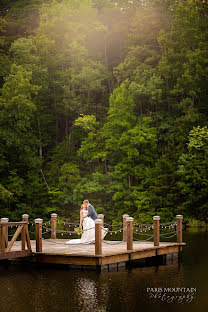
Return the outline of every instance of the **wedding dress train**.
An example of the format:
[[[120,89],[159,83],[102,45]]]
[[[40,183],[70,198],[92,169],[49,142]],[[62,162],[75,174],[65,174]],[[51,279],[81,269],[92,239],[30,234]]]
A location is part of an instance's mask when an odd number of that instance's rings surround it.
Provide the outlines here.
[[[90,217],[87,216],[88,212],[88,210],[83,210],[83,230],[82,237],[79,239],[72,239],[64,243],[67,244],[87,244],[94,243],[95,241],[95,224],[94,220]],[[102,239],[104,238],[107,233],[108,229],[109,228],[102,228]]]

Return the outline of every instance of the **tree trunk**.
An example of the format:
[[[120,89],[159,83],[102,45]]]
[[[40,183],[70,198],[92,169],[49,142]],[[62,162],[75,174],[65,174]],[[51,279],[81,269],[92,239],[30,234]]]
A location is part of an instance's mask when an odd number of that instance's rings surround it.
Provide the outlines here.
[[[130,189],[131,186],[131,176],[128,176],[128,185]]]
[[[108,68],[108,63],[107,48],[107,32],[104,37],[104,49],[105,63],[107,70]]]
[[[193,95],[192,98],[192,103],[194,107],[194,103],[195,99]]]
[[[68,139],[66,144],[69,148],[70,145],[72,133],[72,129],[74,128],[74,125],[72,125],[69,130]]]
[[[66,116],[65,125],[65,136],[69,135],[68,134],[68,120]]]
[[[40,125],[40,118],[38,114],[37,117],[38,127],[39,137],[40,143],[39,150],[39,154],[41,160],[43,155],[41,140],[42,142],[42,137]]]
[[[56,140],[55,141],[57,146],[58,142],[58,122],[57,113],[55,119],[56,117]]]
[[[105,172],[107,175],[108,173],[107,163],[106,160],[104,160]]]
[[[55,117],[56,131],[56,137],[55,140],[57,146],[58,143],[58,125],[57,110],[56,95],[55,91],[55,87],[53,87],[54,99],[55,113]]]
[[[107,51],[107,32],[104,37],[104,49],[105,65],[107,70],[109,70],[108,56]],[[108,89],[110,95],[111,92],[111,88],[110,79],[108,79]]]
[[[168,96],[167,95],[168,109],[169,114],[171,110],[171,108],[170,101]],[[167,90],[169,86],[168,85],[168,80],[166,79],[165,78],[166,84]]]
[[[119,44],[120,48],[119,46],[120,50],[120,63],[124,62],[123,61],[122,47],[121,37],[120,36]]]

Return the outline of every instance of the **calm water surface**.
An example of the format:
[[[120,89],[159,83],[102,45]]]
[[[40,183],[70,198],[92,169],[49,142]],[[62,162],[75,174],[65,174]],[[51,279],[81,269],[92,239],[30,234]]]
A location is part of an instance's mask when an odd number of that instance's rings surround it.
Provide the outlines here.
[[[54,268],[50,267],[33,267],[30,265],[10,265],[8,266],[0,264],[0,312],[31,312],[35,311],[40,312],[106,312],[115,312],[154,311],[181,311],[208,312],[208,232],[200,230],[193,231],[187,230],[183,232],[183,241],[187,243],[187,246],[183,247],[179,263],[175,264],[133,268],[120,271],[108,272],[101,272],[76,270],[68,269],[65,267]],[[150,298],[150,293],[147,292],[147,288],[166,288],[169,287],[181,287],[196,288],[196,293],[194,293],[191,302],[186,301],[187,297],[178,303],[178,297],[173,299],[169,304],[163,296],[164,301],[159,298]],[[187,295],[187,293],[171,293],[169,296]]]

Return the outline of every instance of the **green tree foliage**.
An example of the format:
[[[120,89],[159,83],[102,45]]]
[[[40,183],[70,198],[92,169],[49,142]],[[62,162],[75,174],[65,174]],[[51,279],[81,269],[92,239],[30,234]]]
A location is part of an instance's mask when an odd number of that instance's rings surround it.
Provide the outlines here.
[[[10,59],[7,52],[6,45],[6,40],[5,31],[6,33],[7,20],[1,17],[0,18],[0,84],[2,87],[3,81],[3,77],[5,77],[8,73],[9,75],[10,67]]]
[[[29,182],[32,178],[32,175],[37,171],[40,164],[36,151],[38,144],[38,140],[32,128],[34,114],[36,107],[33,101],[33,97],[37,94],[39,87],[31,84],[31,72],[27,72],[20,66],[13,64],[11,70],[11,72],[6,79],[2,89],[1,88],[0,107],[0,125],[1,147],[1,177],[2,181],[1,192],[3,195],[3,201],[7,200],[7,209],[12,201],[21,206],[21,198],[24,198],[25,192],[28,192],[27,187],[27,183],[31,183],[30,187],[31,199],[34,194],[32,188],[34,185],[33,181]]]
[[[179,159],[179,163],[178,174],[180,178],[178,185],[180,189],[184,199],[181,208],[188,217],[192,217],[193,216],[197,219],[202,220],[206,220],[208,217],[208,208],[207,203],[208,193],[207,194],[208,185],[208,130],[207,126],[203,127],[197,126],[199,127],[195,127],[190,131],[188,139],[188,150],[186,154],[182,154]]]
[[[116,88],[110,98],[110,105],[106,123],[101,128],[93,116],[84,116],[77,119],[76,125],[81,127],[88,132],[87,137],[82,143],[79,153],[84,159],[92,161],[97,168],[98,172],[93,175],[87,185],[86,194],[95,198],[100,198],[102,191],[102,198],[105,194],[106,202],[110,199],[110,205],[109,210],[112,210],[112,203],[115,209],[111,213],[114,218],[117,214],[119,218],[127,210],[134,214],[143,211],[148,211],[145,206],[140,207],[138,197],[141,197],[145,189],[143,182],[144,177],[149,174],[154,163],[154,159],[156,155],[156,131],[152,124],[151,118],[144,116],[137,118],[134,112],[135,104],[130,93],[124,83],[119,86],[121,87]],[[149,215],[146,215],[143,219],[147,220]]]
[[[181,3],[177,6],[175,14],[173,18],[170,31],[166,33],[162,31],[159,38],[160,46],[163,53],[161,59],[159,66],[159,69],[167,87],[168,109],[170,110],[175,103],[179,102],[184,98],[191,98],[192,102],[197,106],[202,104],[206,98],[207,94],[207,70],[208,66],[206,56],[208,47],[207,42],[208,37],[207,24],[208,23],[206,11],[208,7],[206,2],[197,0],[195,1],[186,1],[186,3]]]
[[[66,218],[78,219],[80,204],[84,198],[90,199],[98,212],[103,213],[109,221],[120,222],[123,213],[127,213],[139,221],[151,223],[153,215],[159,214],[164,221],[172,221],[176,214],[183,213],[185,219],[207,220],[207,135],[208,65],[207,61],[208,33],[207,1],[197,0],[176,1],[172,0],[120,0],[113,2],[109,0],[37,0],[25,1],[2,0],[0,6],[0,91],[0,216],[18,219],[22,213],[27,213],[32,217],[49,217],[50,212],[57,212]]]

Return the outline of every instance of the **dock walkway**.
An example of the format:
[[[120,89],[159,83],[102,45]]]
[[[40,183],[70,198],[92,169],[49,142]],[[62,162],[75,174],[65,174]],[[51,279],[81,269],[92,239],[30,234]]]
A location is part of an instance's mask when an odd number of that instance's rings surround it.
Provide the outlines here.
[[[0,260],[13,260],[26,262],[52,264],[64,264],[73,267],[104,268],[111,266],[123,266],[137,259],[150,259],[152,258],[157,260],[162,258],[169,259],[178,258],[178,253],[182,250],[182,246],[186,245],[182,239],[182,220],[183,216],[179,215],[176,216],[177,222],[173,222],[168,224],[160,224],[160,216],[153,216],[153,224],[147,225],[146,224],[134,223],[132,218],[127,215],[123,215],[123,225],[108,225],[111,229],[108,228],[107,233],[111,235],[122,232],[122,241],[114,241],[102,239],[102,230],[106,224],[104,222],[104,215],[95,220],[95,228],[93,228],[95,235],[94,243],[88,244],[64,244],[69,239],[57,239],[57,235],[69,234],[69,236],[77,232],[74,230],[61,230],[57,229],[57,214],[51,214],[51,220],[43,224],[43,220],[39,218],[35,219],[35,223],[29,223],[28,215],[24,214],[21,221],[17,222],[9,222],[7,218],[1,218],[0,225]],[[177,237],[177,242],[164,242],[160,239],[168,240],[175,236]],[[9,228],[15,226],[17,231],[9,236]],[[63,222],[63,226],[75,226],[76,224],[67,222]],[[44,239],[43,235],[51,232],[51,239]],[[35,240],[30,240],[30,233],[35,234]],[[168,229],[172,231],[160,232],[160,228]],[[35,232],[28,229],[30,225],[35,227]],[[138,239],[142,234],[147,240]],[[154,230],[152,233],[141,233]],[[21,234],[21,240],[17,240]],[[82,231],[93,230],[91,229],[86,229]],[[51,226],[46,227],[46,223]],[[112,230],[113,226],[117,230]],[[13,236],[10,241],[8,239]]]
[[[69,239],[45,239],[42,241],[43,252],[35,252],[36,241],[32,240],[31,242],[32,252],[31,256],[24,258],[24,261],[28,262],[39,263],[62,264],[66,264],[72,267],[87,267],[104,268],[108,265],[114,264],[123,265],[133,260],[158,256],[172,254],[176,254],[182,250],[182,246],[186,245],[186,243],[166,242],[160,242],[160,246],[154,246],[154,242],[140,241],[133,241],[133,250],[126,250],[126,242],[122,241],[107,241],[103,242],[102,255],[95,255],[95,244],[66,245],[65,242]],[[13,247],[14,251],[20,249],[21,241],[16,241]]]

